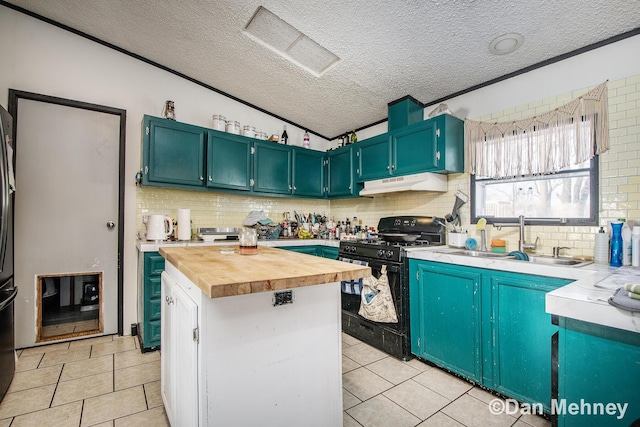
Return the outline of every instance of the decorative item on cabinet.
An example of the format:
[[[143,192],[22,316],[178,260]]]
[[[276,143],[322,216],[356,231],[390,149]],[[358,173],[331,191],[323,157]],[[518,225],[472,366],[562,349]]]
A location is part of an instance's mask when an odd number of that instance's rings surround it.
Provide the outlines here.
[[[172,120],[176,120],[175,109],[174,101],[168,100],[167,100],[164,107],[163,112],[163,116],[167,119]]]

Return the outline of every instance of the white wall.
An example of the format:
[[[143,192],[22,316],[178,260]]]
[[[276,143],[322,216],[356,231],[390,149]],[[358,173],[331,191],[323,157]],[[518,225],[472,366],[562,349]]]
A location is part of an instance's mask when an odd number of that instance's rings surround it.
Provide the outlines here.
[[[9,88],[119,108],[127,110],[125,192],[124,290],[124,322],[126,334],[130,324],[136,321],[137,278],[136,247],[136,196],[134,177],[140,166],[141,144],[141,123],[144,114],[160,116],[165,100],[175,101],[177,120],[211,128],[211,114],[222,114],[231,119],[240,121],[241,125],[249,124],[264,132],[281,134],[283,122],[249,107],[162,70],[68,32],[0,5],[0,57],[2,61],[0,68],[0,103],[7,108]],[[288,124],[287,129],[293,145],[301,145],[304,130]],[[312,147],[321,150],[328,148],[328,141],[311,134]]]

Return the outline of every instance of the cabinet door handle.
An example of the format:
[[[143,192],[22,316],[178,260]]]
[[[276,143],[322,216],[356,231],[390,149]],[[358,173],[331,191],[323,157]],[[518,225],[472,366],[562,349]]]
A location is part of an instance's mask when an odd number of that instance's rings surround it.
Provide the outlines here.
[[[202,176],[201,175],[199,179],[201,180],[199,181],[204,181],[204,177]]]
[[[210,176],[208,176],[208,180],[211,182],[212,181],[212,177]]]
[[[145,166],[144,171],[145,174],[148,174],[148,166]]]
[[[386,169],[389,170],[390,169],[390,165],[387,165]]]
[[[293,189],[294,191],[298,189],[297,188],[296,186],[293,186]]]
[[[391,168],[392,170],[395,169],[396,166],[395,165],[391,165]]]

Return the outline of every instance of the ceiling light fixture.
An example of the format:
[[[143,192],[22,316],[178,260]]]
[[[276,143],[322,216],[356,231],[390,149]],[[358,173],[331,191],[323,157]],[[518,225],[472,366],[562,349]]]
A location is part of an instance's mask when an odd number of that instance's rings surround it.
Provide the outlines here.
[[[316,76],[319,77],[339,62],[340,58],[265,8],[260,5],[246,26],[244,32],[254,40]]]
[[[523,36],[517,33],[507,33],[496,38],[490,43],[489,48],[490,52],[496,55],[504,55],[513,52],[522,46],[524,40]]]

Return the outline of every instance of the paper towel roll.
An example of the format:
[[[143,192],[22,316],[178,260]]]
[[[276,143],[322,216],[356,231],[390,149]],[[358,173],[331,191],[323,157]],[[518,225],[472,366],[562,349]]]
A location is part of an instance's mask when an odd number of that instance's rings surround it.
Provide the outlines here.
[[[608,233],[604,232],[595,233],[595,254],[594,261],[597,263],[608,263],[609,259],[609,237]]]
[[[178,209],[177,212],[178,236],[178,240],[191,240],[191,230],[190,213],[190,209]]]

